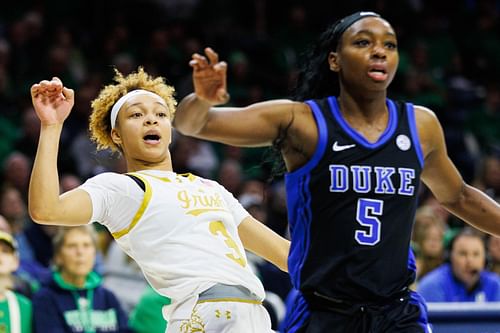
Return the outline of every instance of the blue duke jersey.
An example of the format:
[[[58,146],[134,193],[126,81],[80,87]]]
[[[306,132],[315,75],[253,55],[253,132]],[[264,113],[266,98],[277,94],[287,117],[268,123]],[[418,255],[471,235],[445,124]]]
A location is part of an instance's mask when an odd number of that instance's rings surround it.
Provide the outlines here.
[[[289,270],[294,286],[302,291],[306,298],[310,295],[323,296],[351,302],[375,302],[393,297],[406,288],[415,279],[415,264],[410,248],[410,238],[416,209],[420,175],[423,165],[423,158],[416,127],[413,105],[387,100],[389,115],[387,128],[376,143],[371,143],[349,126],[340,113],[335,96],[324,99],[307,101],[315,117],[319,135],[316,150],[311,160],[301,168],[285,176],[292,243],[289,259]]]

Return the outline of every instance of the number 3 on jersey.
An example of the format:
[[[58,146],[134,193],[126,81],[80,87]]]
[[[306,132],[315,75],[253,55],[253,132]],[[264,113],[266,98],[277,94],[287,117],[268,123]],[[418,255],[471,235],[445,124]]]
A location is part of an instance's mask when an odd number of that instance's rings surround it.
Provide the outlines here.
[[[226,253],[226,256],[244,268],[246,266],[246,262],[236,242],[232,239],[223,223],[220,221],[214,221],[209,223],[209,229],[212,234],[216,236],[220,234],[223,236],[226,246],[230,249],[234,250],[234,253]]]
[[[357,206],[356,219],[361,226],[366,227],[362,230],[356,230],[355,235],[355,239],[359,244],[372,246],[377,244],[380,240],[381,234],[381,221],[375,216],[382,216],[383,212],[383,200],[368,199],[362,198],[358,200]]]

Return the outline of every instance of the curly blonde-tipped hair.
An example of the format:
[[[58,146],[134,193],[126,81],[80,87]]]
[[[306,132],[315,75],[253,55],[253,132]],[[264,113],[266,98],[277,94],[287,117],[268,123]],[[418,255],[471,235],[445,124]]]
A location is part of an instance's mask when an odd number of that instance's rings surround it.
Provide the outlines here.
[[[93,111],[90,117],[90,121],[89,128],[92,141],[96,142],[98,150],[109,149],[115,152],[121,149],[112,141],[111,134],[111,126],[110,115],[113,105],[123,96],[129,92],[134,90],[141,89],[150,91],[158,95],[164,99],[169,112],[170,119],[172,121],[177,103],[174,97],[174,88],[166,84],[163,77],[158,77],[154,78],[145,72],[142,66],[136,71],[124,77],[116,68],[114,80],[117,84],[111,84],[104,87],[100,92],[97,98],[92,101],[91,106]]]

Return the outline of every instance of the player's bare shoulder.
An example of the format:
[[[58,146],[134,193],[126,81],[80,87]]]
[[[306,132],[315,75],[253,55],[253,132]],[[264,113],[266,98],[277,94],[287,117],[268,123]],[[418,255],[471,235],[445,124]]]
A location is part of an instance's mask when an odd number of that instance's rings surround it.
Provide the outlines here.
[[[424,156],[427,156],[430,152],[434,150],[439,137],[442,136],[442,129],[438,119],[435,113],[430,109],[426,107],[418,105],[414,105],[415,115],[415,119],[417,127],[420,143],[421,143]]]

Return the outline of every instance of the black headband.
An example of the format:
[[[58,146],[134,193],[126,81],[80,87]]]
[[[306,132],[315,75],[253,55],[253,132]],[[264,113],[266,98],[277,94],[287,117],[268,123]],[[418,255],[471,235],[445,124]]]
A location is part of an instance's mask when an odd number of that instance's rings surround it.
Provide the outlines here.
[[[364,11],[360,11],[345,17],[338,21],[333,31],[332,42],[333,49],[336,49],[341,37],[346,30],[353,24],[359,20],[368,17],[381,17],[380,15],[374,12]]]

